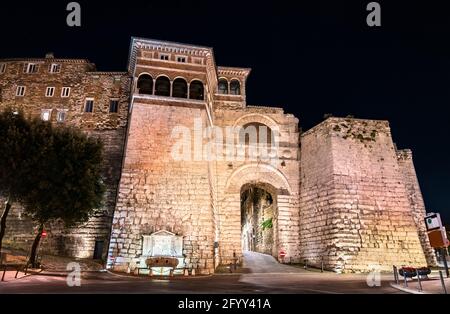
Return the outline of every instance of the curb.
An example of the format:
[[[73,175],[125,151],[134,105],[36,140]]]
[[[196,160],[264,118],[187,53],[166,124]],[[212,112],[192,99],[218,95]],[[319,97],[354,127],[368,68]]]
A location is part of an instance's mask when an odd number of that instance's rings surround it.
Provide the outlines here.
[[[244,275],[251,274],[249,273],[215,273],[209,276],[218,276],[216,277],[225,276],[229,276]]]
[[[18,278],[14,278],[14,282],[15,281],[23,280],[24,279],[40,273],[41,272],[27,272],[27,274],[23,276]],[[0,283],[5,283],[12,282],[12,280],[10,281],[0,281]]]
[[[50,271],[42,270],[38,272],[29,273],[35,275],[45,276],[54,277],[65,277],[72,272],[68,271]],[[102,271],[81,271],[81,274],[94,274],[99,273]]]
[[[214,276],[212,275],[204,275],[188,276],[178,275],[173,277],[165,276],[140,276],[124,274],[114,273],[116,272],[111,272],[110,270],[106,270],[106,274],[107,273],[114,276],[130,279],[137,279],[141,280],[152,279],[161,279],[170,280],[174,278],[176,278],[176,280],[184,280],[195,279],[208,278]]]
[[[404,287],[391,282],[390,285],[391,287],[400,291],[405,292],[411,294],[430,294],[432,293],[421,291],[416,290]]]

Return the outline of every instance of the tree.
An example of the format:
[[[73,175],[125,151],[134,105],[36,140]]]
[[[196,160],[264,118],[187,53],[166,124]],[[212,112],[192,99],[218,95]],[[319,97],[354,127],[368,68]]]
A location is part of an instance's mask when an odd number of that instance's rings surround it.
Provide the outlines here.
[[[96,210],[102,206],[103,196],[105,188],[102,178],[103,149],[100,141],[89,137],[77,129],[63,127],[51,128],[51,124],[33,123],[31,132],[37,141],[44,141],[43,146],[47,148],[41,152],[45,158],[41,158],[40,166],[33,172],[33,179],[35,183],[29,190],[23,202],[25,212],[38,224],[38,232],[33,243],[29,263],[36,266],[36,254],[45,225],[54,222],[62,222],[67,227],[74,227],[87,221]],[[47,132],[50,125],[51,133]]]
[[[0,113],[0,195],[5,198],[4,209],[0,221],[0,252],[2,247],[2,241],[6,231],[6,225],[7,217],[14,202],[21,202],[29,189],[31,184],[30,178],[35,166],[38,161],[38,154],[35,152],[40,149],[33,141],[31,134],[31,126],[29,120],[27,120],[22,112],[16,112],[9,107]]]

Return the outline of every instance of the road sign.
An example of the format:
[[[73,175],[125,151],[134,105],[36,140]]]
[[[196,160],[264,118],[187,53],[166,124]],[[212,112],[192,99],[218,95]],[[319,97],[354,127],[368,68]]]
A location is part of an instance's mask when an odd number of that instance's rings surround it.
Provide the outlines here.
[[[449,246],[449,241],[447,238],[445,227],[442,224],[441,218],[439,213],[429,213],[425,218],[425,222],[430,243],[433,248],[444,248]]]
[[[430,241],[431,246],[434,248],[439,248],[448,247],[449,243],[448,239],[442,235],[446,232],[439,229],[436,230],[433,230],[428,232],[428,236]]]
[[[427,226],[427,231],[435,230],[438,229],[442,228],[442,224],[441,220],[440,215],[439,213],[429,213],[425,218],[426,228]]]

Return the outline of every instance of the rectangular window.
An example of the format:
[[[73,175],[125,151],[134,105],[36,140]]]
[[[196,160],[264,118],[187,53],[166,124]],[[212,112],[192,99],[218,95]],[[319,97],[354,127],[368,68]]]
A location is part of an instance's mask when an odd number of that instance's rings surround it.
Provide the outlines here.
[[[119,101],[117,100],[110,100],[110,107],[109,112],[112,113],[117,113],[118,111]]]
[[[160,60],[164,60],[167,61],[169,60],[169,55],[167,54],[160,54]]]
[[[65,121],[66,117],[66,110],[58,110],[57,113],[57,122],[59,123],[63,123]]]
[[[87,99],[85,105],[85,109],[84,111],[88,113],[92,113],[93,112],[94,100],[92,99]]]
[[[0,63],[0,74],[1,74],[5,73],[6,69],[6,63]]]
[[[65,98],[70,96],[70,87],[63,87],[61,93],[61,97]]]
[[[177,62],[184,63],[186,63],[186,57],[180,56],[178,57],[177,58]]]
[[[25,86],[17,86],[16,91],[16,96],[21,96],[21,97],[25,96],[25,92],[26,88]]]
[[[50,67],[50,71],[48,72],[53,73],[60,73],[61,69],[61,65],[59,64],[53,63],[55,64],[51,64]]]
[[[47,87],[46,90],[45,96],[48,97],[52,97],[54,96],[55,88],[56,87]]]
[[[25,64],[24,68],[24,72],[27,73],[37,73],[38,71],[38,64],[34,63],[28,63],[26,64]]]
[[[41,114],[41,119],[44,121],[50,121],[51,117],[51,115],[52,109],[42,109]]]

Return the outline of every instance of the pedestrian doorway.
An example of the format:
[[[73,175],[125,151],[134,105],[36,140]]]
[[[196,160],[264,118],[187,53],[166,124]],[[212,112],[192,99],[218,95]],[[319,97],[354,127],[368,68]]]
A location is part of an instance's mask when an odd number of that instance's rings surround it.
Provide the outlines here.
[[[93,258],[93,259],[97,260],[101,260],[102,259],[104,244],[104,240],[96,240],[95,243]]]

